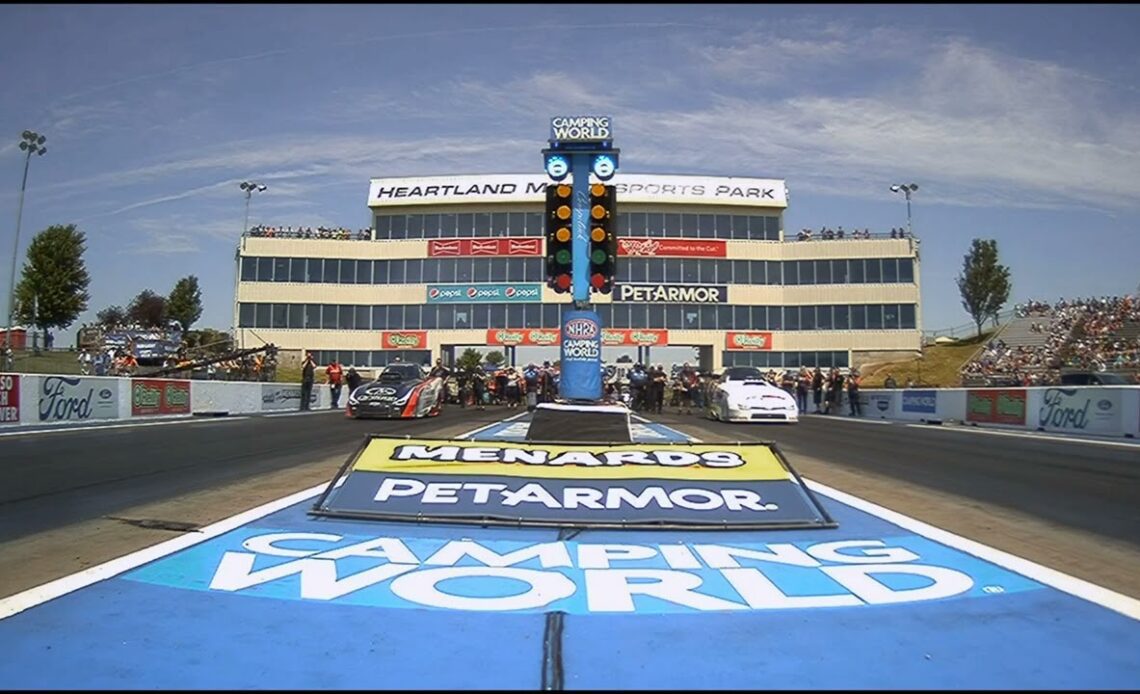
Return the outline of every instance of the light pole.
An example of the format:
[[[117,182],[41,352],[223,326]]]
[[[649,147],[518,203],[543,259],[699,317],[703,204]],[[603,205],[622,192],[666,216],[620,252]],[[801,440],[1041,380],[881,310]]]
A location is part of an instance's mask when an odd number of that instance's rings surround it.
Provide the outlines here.
[[[249,229],[249,214],[251,198],[254,192],[264,192],[268,189],[266,185],[250,181],[242,181],[239,186],[245,194],[245,211],[244,222],[239,244],[239,248],[235,254],[234,308],[232,334],[234,342],[239,348],[244,346],[244,340],[239,340],[239,312],[238,291],[240,279],[241,253],[245,246],[245,239]]]
[[[10,289],[6,346],[11,349],[13,316],[15,308],[15,280],[24,197],[30,160],[33,153],[41,156],[47,152],[46,147],[43,146],[46,141],[46,137],[30,130],[26,130],[22,133],[19,148],[26,153],[22,182],[19,196],[15,234],[15,240],[11,266]]]
[[[890,186],[890,190],[895,193],[901,193],[905,195],[907,207],[907,236],[915,254],[915,259],[913,275],[916,286],[920,279],[920,259],[918,250],[919,240],[913,235],[911,208],[911,194],[919,189],[918,185],[912,182],[908,184],[895,184]],[[921,362],[924,357],[922,349],[923,345],[921,313],[921,294],[916,297],[915,311],[916,325],[919,335],[919,360],[918,364],[919,374],[919,379],[921,382]]]
[[[890,185],[890,191],[897,193],[904,193],[907,206],[907,233],[908,237],[913,238],[911,214],[911,194],[917,191],[919,187],[913,183],[908,184],[900,184]]]
[[[249,230],[249,224],[248,226],[249,216],[250,202],[253,192],[264,192],[268,189],[266,185],[248,181],[244,181],[240,184],[240,188],[245,192],[245,218],[242,233],[243,238]]]

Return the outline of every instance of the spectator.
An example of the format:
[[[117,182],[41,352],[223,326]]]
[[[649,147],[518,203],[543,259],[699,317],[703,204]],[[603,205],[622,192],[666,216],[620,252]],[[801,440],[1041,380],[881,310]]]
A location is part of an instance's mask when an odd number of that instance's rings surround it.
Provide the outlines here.
[[[884,388],[893,389],[897,388],[897,383],[894,378],[892,374],[888,373],[884,382]]]
[[[302,366],[301,391],[301,397],[300,410],[305,411],[310,410],[310,403],[315,377],[315,363],[310,352],[306,352]]]

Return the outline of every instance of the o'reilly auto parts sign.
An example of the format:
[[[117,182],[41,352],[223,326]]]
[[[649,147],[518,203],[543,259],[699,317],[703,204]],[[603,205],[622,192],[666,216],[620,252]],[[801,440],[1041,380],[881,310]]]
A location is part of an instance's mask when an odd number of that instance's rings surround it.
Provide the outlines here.
[[[726,285],[684,285],[662,284],[618,284],[615,290],[613,301],[665,303],[728,303],[728,289]]]

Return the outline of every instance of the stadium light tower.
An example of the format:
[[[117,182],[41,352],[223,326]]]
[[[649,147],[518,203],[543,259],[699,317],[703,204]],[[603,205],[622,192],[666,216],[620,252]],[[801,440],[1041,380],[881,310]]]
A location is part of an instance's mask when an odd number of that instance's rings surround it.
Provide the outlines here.
[[[254,192],[264,192],[268,189],[266,185],[254,182],[244,181],[240,184],[240,188],[245,192],[245,221],[242,232],[243,238],[249,230],[248,222],[249,218],[250,200]]]
[[[899,184],[891,185],[890,190],[895,193],[904,193],[907,205],[907,236],[914,239],[912,228],[911,209],[911,194],[917,191],[919,187],[913,183],[908,184]]]
[[[12,342],[12,333],[13,315],[15,311],[15,280],[22,215],[22,211],[30,160],[33,154],[41,156],[47,152],[45,145],[47,137],[30,130],[26,130],[22,133],[19,148],[26,153],[22,182],[18,202],[17,217],[15,231],[15,241],[11,265],[11,270],[6,345],[11,348]]]

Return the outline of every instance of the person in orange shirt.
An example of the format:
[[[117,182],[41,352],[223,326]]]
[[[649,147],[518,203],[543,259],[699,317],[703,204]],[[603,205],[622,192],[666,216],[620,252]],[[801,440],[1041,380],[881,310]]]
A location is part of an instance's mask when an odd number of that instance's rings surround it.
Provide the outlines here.
[[[334,358],[326,368],[326,377],[331,390],[331,409],[339,409],[339,400],[344,380],[344,376],[342,367],[336,359]]]

